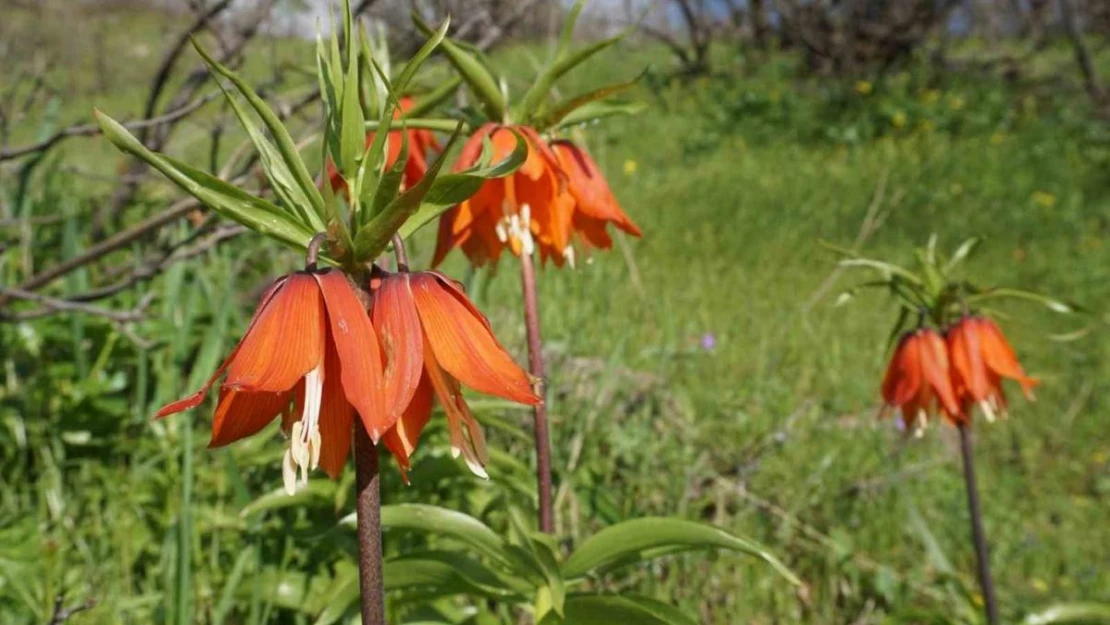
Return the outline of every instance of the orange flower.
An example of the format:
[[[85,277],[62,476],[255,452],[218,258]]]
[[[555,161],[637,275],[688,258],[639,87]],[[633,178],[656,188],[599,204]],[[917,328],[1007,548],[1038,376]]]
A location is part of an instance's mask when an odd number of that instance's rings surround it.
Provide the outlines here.
[[[392,417],[383,409],[382,362],[378,342],[365,308],[341,271],[331,270],[318,273],[295,273],[279,279],[266,291],[242,340],[202,388],[192,395],[164,406],[157,414],[158,419],[199,405],[222,373],[228,372],[220,388],[210,447],[218,447],[257,433],[280,414],[284,431],[291,436],[284,458],[283,474],[286,491],[295,493],[298,468],[304,485],[308,471],[320,465],[332,479],[341,473],[351,446],[353,417],[357,413],[375,442],[393,425]]]
[[[933,329],[923,328],[904,335],[895,350],[882,383],[882,394],[887,408],[899,407],[906,429],[913,428],[919,436],[928,420],[939,408],[951,422],[960,423],[966,418],[959,405],[949,375],[949,363],[944,339]]]
[[[514,362],[493,335],[488,322],[453,281],[437,272],[400,272],[375,279],[371,318],[382,342],[387,364],[384,374],[385,397],[395,426],[383,435],[383,442],[398,460],[403,472],[407,472],[420,433],[430,418],[433,394],[438,398],[446,413],[454,457],[462,455],[474,474],[485,477],[484,465],[488,460],[482,431],[470,411],[461,392],[460,384],[481,392],[526,404],[536,405],[542,401],[533,389],[533,379]]]
[[[434,151],[439,152],[441,148],[432,131],[424,129],[407,129],[403,130],[390,130],[387,140],[386,168],[392,167],[400,155],[402,144],[402,131],[407,139],[408,154],[402,179],[402,188],[410,188],[423,178],[428,168],[428,154]],[[326,166],[328,179],[333,190],[337,191],[344,187],[344,181],[341,174],[336,168],[333,162],[329,159]],[[399,100],[400,110],[394,112],[394,119],[398,119],[413,107],[414,101],[413,97],[405,96]],[[366,135],[365,147],[369,147],[375,139],[375,133],[371,132]]]
[[[973,404],[978,404],[987,420],[992,422],[997,414],[1005,414],[1007,404],[1000,380],[1004,377],[1020,382],[1027,399],[1034,400],[1032,389],[1038,382],[1026,375],[1013,350],[998,327],[989,319],[978,317],[966,316],[947,331],[947,344],[952,363],[952,379],[955,393],[967,412]]]
[[[476,164],[486,139],[492,144],[492,157],[495,162],[508,156],[517,145],[512,130],[521,134],[527,142],[528,156],[521,168],[511,176],[488,180],[474,196],[449,210],[442,218],[433,265],[438,265],[452,248],[460,247],[474,265],[497,262],[506,245],[515,255],[530,254],[537,247],[542,260],[551,259],[557,266],[574,259],[572,238],[577,234],[585,244],[601,248],[612,246],[605,227],[610,221],[628,233],[640,236],[640,231],[621,210],[596,165],[583,150],[564,140],[547,144],[534,129],[526,126],[510,126],[487,123],[477,130],[464,146],[456,165],[458,171]]]
[[[600,249],[609,249],[613,242],[606,229],[607,224],[611,223],[628,234],[638,237],[642,236],[642,232],[621,209],[606,180],[589,154],[569,141],[557,139],[551,146],[569,180],[569,190],[575,201],[575,208],[572,220],[573,229],[587,244]]]

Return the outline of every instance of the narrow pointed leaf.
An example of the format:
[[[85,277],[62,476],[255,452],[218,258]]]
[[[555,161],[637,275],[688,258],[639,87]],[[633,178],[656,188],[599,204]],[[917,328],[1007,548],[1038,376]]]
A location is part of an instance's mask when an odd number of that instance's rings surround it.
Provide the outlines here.
[[[506,106],[504,98],[493,75],[476,57],[448,38],[444,38],[439,47],[470,87],[474,94],[479,100],[488,119],[500,122],[504,117]],[[427,35],[431,35],[434,31],[415,11],[412,16],[416,27]]]
[[[461,77],[453,76],[441,85],[433,90],[416,97],[413,104],[406,114],[406,120],[412,120],[426,115],[448,99],[455,93],[462,82]],[[435,128],[435,130],[442,130],[448,133],[453,127],[447,128]],[[420,126],[410,126],[415,128]]]
[[[355,261],[363,261],[375,257],[386,249],[392,237],[417,210],[433,186],[451,148],[461,135],[457,129],[435,162],[429,167],[424,176],[418,183],[390,202],[387,206],[359,231],[355,238]]]
[[[439,45],[443,42],[450,24],[450,18],[447,18],[431,35],[405,66],[400,73],[392,82],[392,90],[397,93],[403,93],[418,70]]]
[[[121,150],[139,158],[156,169],[185,191],[221,215],[271,237],[301,249],[305,248],[314,233],[306,228],[283,209],[265,200],[256,197],[216,177],[153,152],[144,146],[120,124],[96,110],[94,114],[106,137]]]
[[[437,597],[461,594],[476,595],[501,599],[519,600],[522,596],[520,591],[529,592],[529,586],[514,591],[504,579],[478,561],[456,552],[446,551],[430,551],[426,552],[406,554],[386,561],[383,567],[386,591],[414,590],[421,592],[421,601],[428,601]]]
[[[972,303],[1001,298],[1020,299],[1040,303],[1055,312],[1065,314],[1084,312],[1083,308],[1077,305],[1040,294],[1018,289],[1008,288],[995,288],[967,297],[967,303]]]
[[[765,547],[754,541],[731,534],[719,528],[681,519],[656,517],[649,517],[622,522],[604,529],[582,543],[565,562],[563,572],[567,579],[581,578],[589,574],[601,574],[613,569],[663,555],[698,549],[715,548],[727,549],[755,556],[770,564],[778,573],[794,584],[800,584],[798,578]]]
[[[603,99],[632,87],[639,81],[640,77],[623,83],[606,86],[559,102],[547,109],[541,108],[541,112],[534,121],[530,124],[541,132],[549,128],[557,126],[570,114],[583,106]]]
[[[211,69],[231,82],[259,116],[268,130],[274,138],[278,149],[295,179],[311,202],[314,209],[319,215],[323,208],[323,200],[313,178],[302,159],[290,134],[273,111],[243,79],[208,55],[201,46],[194,41],[194,47]]]
[[[1079,602],[1053,605],[1043,610],[1030,614],[1022,621],[1022,625],[1051,625],[1059,623],[1110,623],[1110,604],[1102,603]]]
[[[229,104],[257,150],[265,173],[275,193],[286,205],[310,230],[319,231],[324,230],[324,224],[319,215],[311,209],[311,203],[295,179],[280,153],[253,121],[247,112],[237,100],[221,83],[220,87],[226,97]]]
[[[614,36],[591,44],[573,52],[568,52],[558,57],[536,80],[522,98],[517,115],[521,119],[527,119],[533,116],[542,104],[555,83],[568,72],[599,52],[613,45],[623,39],[629,31],[625,30]]]
[[[679,609],[652,599],[630,595],[577,594],[567,597],[564,625],[610,625],[626,623],[640,625],[695,625],[698,621],[694,618],[685,614]]]
[[[558,128],[564,128],[605,118],[623,115],[637,115],[648,107],[642,102],[590,102],[566,114],[557,125]]]

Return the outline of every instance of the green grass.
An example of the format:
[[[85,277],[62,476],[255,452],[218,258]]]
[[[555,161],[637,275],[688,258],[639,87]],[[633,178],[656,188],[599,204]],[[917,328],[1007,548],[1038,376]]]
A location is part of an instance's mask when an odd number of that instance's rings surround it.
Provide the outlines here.
[[[1028,370],[1043,380],[1035,404],[1015,396],[1010,420],[976,427],[980,483],[994,571],[1006,623],[1051,603],[1080,600],[1110,602],[1106,513],[1110,487],[1110,439],[1104,434],[1109,348],[1102,315],[1110,306],[1110,249],[1105,242],[1110,212],[1110,140],[1075,97],[971,78],[943,77],[936,84],[916,70],[895,76],[866,96],[847,87],[796,80],[789,58],[729,63],[711,80],[672,84],[660,51],[629,49],[574,80],[581,86],[633,75],[648,61],[657,64],[640,95],[653,104],[644,114],[585,129],[585,138],[627,211],[646,235],[580,261],[576,271],[545,269],[540,277],[542,314],[548,347],[561,537],[576,542],[616,519],[666,513],[711,522],[766,543],[807,581],[799,594],[764,567],[728,554],[696,554],[657,562],[610,583],[676,602],[708,623],[977,622],[974,565],[954,430],[941,424],[916,441],[874,418],[894,304],[871,294],[835,308],[836,293],[866,276],[845,272],[814,300],[837,261],[818,241],[850,246],[878,193],[888,218],[863,246],[865,254],[905,264],[933,232],[948,249],[974,234],[987,240],[965,271],[978,282],[1043,290],[1087,307],[1090,317],[1056,315],[1030,304],[1006,305],[1002,323]],[[74,602],[93,596],[99,605],[72,623],[312,622],[295,607],[311,604],[350,561],[350,537],[324,531],[350,508],[351,472],[336,489],[320,483],[308,505],[239,515],[244,505],[279,486],[277,434],[209,452],[207,409],[154,424],[147,419],[157,405],[197,385],[242,329],[261,277],[293,269],[295,257],[250,238],[178,268],[147,286],[158,294],[152,318],[136,329],[160,344],[144,353],[100,321],[77,318],[0,326],[0,441],[0,621],[42,623],[61,589]],[[495,485],[474,483],[444,459],[442,435],[427,439],[407,489],[388,468],[385,499],[438,503],[479,513],[502,481],[527,479],[527,470],[506,460],[494,467]],[[472,292],[514,354],[524,355],[516,266],[506,261],[497,273],[469,276]],[[494,446],[524,465],[531,463],[525,411],[482,410]],[[36,177],[36,215],[70,206],[77,213],[97,191],[61,173],[51,182]],[[73,241],[48,228],[35,233],[37,263],[47,263],[54,241],[70,253],[86,243],[79,219],[68,219]],[[0,258],[0,274],[8,281],[23,272],[14,247]],[[98,168],[94,152],[68,151],[64,162]],[[417,263],[430,257],[432,232],[426,232],[412,251]],[[394,553],[420,546],[413,538],[390,536],[386,546]],[[1095,330],[1073,343],[1048,338],[1088,325]],[[469,274],[457,254],[444,269],[460,279]],[[188,155],[190,138],[185,134],[173,148]],[[157,197],[132,212],[156,210]],[[88,106],[83,95],[66,110]]]

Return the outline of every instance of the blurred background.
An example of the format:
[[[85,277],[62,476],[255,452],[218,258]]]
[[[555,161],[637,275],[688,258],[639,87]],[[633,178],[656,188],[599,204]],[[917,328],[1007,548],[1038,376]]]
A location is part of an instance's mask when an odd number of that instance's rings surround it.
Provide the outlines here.
[[[1058,602],[1110,602],[1110,437],[1107,433],[1110,277],[1110,3],[1098,0],[594,0],[576,32],[585,41],[631,28],[626,41],[563,80],[567,91],[640,77],[633,96],[648,105],[642,113],[578,129],[624,207],[646,234],[584,259],[574,271],[542,270],[539,281],[548,348],[559,535],[567,546],[619,519],[662,513],[710,522],[764,542],[807,582],[797,591],[757,564],[730,554],[696,554],[661,560],[604,582],[678,604],[707,623],[976,623],[980,608],[954,432],[941,425],[917,440],[875,416],[895,304],[880,294],[840,295],[867,276],[842,271],[822,240],[905,265],[932,234],[949,251],[970,235],[986,239],[966,270],[977,282],[1042,290],[1085,307],[1086,315],[1059,315],[1027,302],[996,311],[1028,371],[1043,381],[1035,404],[1015,396],[1009,420],[976,426],[980,485],[1004,622],[1017,622]],[[327,3],[290,0],[0,0],[0,623],[332,623],[352,620],[354,534],[335,523],[352,509],[353,470],[336,483],[320,477],[294,498],[281,495],[277,428],[227,449],[207,450],[210,407],[153,423],[155,408],[199,386],[238,338],[266,281],[299,265],[297,256],[219,219],[95,133],[93,106],[122,121],[147,145],[252,189],[263,183],[253,153],[187,38],[191,35],[246,77],[309,146],[319,125],[313,35],[329,29]],[[445,432],[432,429],[416,457],[410,487],[387,465],[384,499],[436,503],[483,516],[500,500],[531,498],[530,415],[477,397],[474,406],[495,450],[490,482],[475,481],[447,452]],[[429,19],[453,15],[452,35],[485,50],[515,90],[527,85],[564,18],[564,4],[531,0],[428,0],[414,3]],[[471,271],[457,254],[443,268],[466,284],[505,344],[523,362],[524,336],[515,272]],[[353,0],[355,10],[387,35],[396,65],[420,44],[405,1]],[[435,609],[477,622],[491,613],[486,601],[441,600]],[[436,598],[434,589],[396,586],[389,595],[399,606]],[[420,537],[386,535],[388,554],[421,549]],[[422,268],[431,257],[433,233],[423,232],[409,253]],[[438,60],[419,79],[417,89],[436,87],[448,71]]]

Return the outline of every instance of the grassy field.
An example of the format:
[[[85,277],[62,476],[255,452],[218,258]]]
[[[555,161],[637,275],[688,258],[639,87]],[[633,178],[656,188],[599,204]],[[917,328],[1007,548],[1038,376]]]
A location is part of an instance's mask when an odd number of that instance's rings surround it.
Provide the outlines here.
[[[974,235],[986,240],[966,271],[976,282],[1038,289],[1081,304],[1092,314],[1061,316],[1025,302],[999,309],[1027,370],[1043,380],[1035,404],[1015,396],[1010,419],[976,426],[980,484],[1005,623],[1060,601],[1110,601],[1110,439],[1105,428],[1110,349],[1103,315],[1110,305],[1110,129],[1088,119],[1081,93],[910,69],[879,83],[837,85],[797,79],[789,57],[736,57],[723,51],[719,75],[692,81],[671,80],[660,51],[628,48],[574,81],[603,82],[654,66],[638,96],[651,104],[644,113],[583,130],[623,205],[646,235],[584,260],[575,271],[544,270],[540,278],[542,315],[549,351],[560,536],[569,544],[620,518],[664,513],[711,522],[764,542],[807,582],[803,591],[792,589],[765,567],[726,553],[669,558],[609,582],[678,603],[706,623],[975,623],[981,617],[955,431],[938,425],[916,440],[875,417],[894,305],[881,295],[863,295],[836,307],[837,293],[868,276],[836,271],[836,257],[818,242],[853,246],[869,211],[884,218],[860,247],[865,254],[908,265],[933,233],[945,250]],[[153,349],[138,349],[102,322],[74,317],[0,326],[0,442],[0,621],[44,623],[56,594],[98,602],[71,623],[312,623],[330,582],[350,565],[350,540],[324,531],[349,509],[350,473],[336,487],[320,482],[298,508],[243,507],[278,486],[281,445],[265,436],[216,453],[205,449],[209,411],[151,424],[151,409],[203,380],[243,326],[262,278],[292,269],[295,258],[249,236],[144,285],[158,299],[138,333],[159,340]],[[477,484],[445,468],[443,436],[430,437],[406,489],[390,470],[386,500],[428,500],[477,512],[506,483],[527,479],[529,415],[492,405],[481,412],[495,447],[506,452],[493,485]],[[119,163],[100,139],[68,144],[52,178],[36,173],[35,213],[71,215],[34,235],[40,263],[69,255],[89,243],[79,217],[103,188],[65,171],[64,165],[108,173]],[[515,264],[471,275],[457,254],[444,270],[466,280],[505,344],[524,355]],[[80,94],[62,103],[65,122],[95,104],[122,118],[137,108],[132,95]],[[0,254],[0,280],[16,282],[26,268],[17,245]],[[157,209],[170,194],[165,186],[128,211],[128,220]],[[170,151],[203,153],[203,139],[183,133]],[[424,232],[411,254],[430,259],[432,233]],[[386,537],[392,553],[413,546],[407,537]],[[1089,327],[1093,330],[1072,342],[1050,337]],[[4,170],[0,192],[12,193],[14,171]],[[81,288],[82,274],[54,291]],[[31,119],[17,137],[35,135]]]

